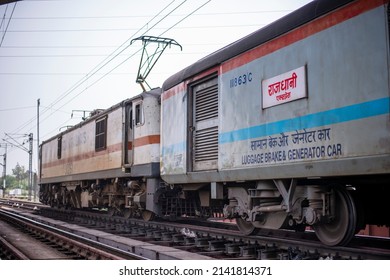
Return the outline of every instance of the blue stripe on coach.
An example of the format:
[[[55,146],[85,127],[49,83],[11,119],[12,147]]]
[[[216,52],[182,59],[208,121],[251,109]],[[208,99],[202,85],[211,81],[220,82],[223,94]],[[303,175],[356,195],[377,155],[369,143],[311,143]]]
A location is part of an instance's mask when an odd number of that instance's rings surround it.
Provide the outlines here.
[[[344,107],[298,117],[265,124],[219,134],[219,144],[227,143],[255,138],[292,131],[306,129],[339,123],[361,119],[390,113],[390,97],[379,99],[362,103],[352,105]]]

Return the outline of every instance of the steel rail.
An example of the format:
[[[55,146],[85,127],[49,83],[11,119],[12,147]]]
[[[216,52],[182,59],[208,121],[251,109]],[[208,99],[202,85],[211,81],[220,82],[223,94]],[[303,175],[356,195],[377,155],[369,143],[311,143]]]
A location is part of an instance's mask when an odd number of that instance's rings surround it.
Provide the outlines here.
[[[7,240],[0,236],[0,241],[1,247],[4,247],[7,252],[8,252],[12,255],[16,257],[17,259],[22,260],[29,260],[29,258],[21,251],[13,245],[7,241]]]
[[[189,223],[173,223],[165,220],[159,221],[146,222],[138,219],[126,219],[122,217],[110,217],[104,214],[81,211],[73,211],[45,208],[38,211],[42,216],[50,217],[57,220],[68,221],[74,224],[81,224],[90,228],[96,229],[96,225],[102,231],[106,231],[119,236],[123,235],[131,238],[153,243],[154,236],[146,234],[147,231],[160,231],[162,236],[164,232],[172,236],[180,235],[181,230],[184,228],[196,233],[197,238],[196,242],[204,240],[205,244],[210,240],[210,247],[212,242],[220,243],[224,240],[229,243],[238,248],[240,242],[246,246],[272,248],[280,252],[281,255],[291,252],[301,252],[300,256],[306,254],[310,257],[318,255],[319,258],[352,259],[390,259],[390,239],[379,240],[378,238],[366,237],[356,237],[348,247],[331,247],[321,244],[314,236],[311,232],[300,233],[280,231],[263,230],[262,235],[250,236],[246,236],[238,231],[231,225],[221,228],[212,228],[210,224],[193,225],[193,222]],[[156,244],[164,246],[172,246],[178,249],[186,250],[184,246],[178,241],[162,238],[160,241],[157,237]],[[133,228],[141,228],[144,235],[137,236],[130,233]],[[224,223],[213,223],[219,226]],[[199,252],[202,255],[208,252]],[[116,224],[116,227],[108,226]],[[226,246],[225,254],[228,250]],[[127,227],[126,231],[122,230]]]
[[[246,236],[236,230],[230,225],[229,229],[223,228],[213,228],[211,224],[205,225],[193,225],[193,222],[186,223],[173,223],[166,220],[146,222],[138,219],[125,219],[122,217],[111,217],[98,213],[80,211],[72,212],[71,216],[67,214],[67,210],[60,210],[49,208],[41,209],[41,213],[54,211],[55,214],[47,216],[54,218],[62,216],[62,219],[71,220],[71,224],[80,222],[85,224],[95,219],[96,223],[119,224],[126,225],[132,227],[140,227],[149,230],[161,230],[161,232],[168,231],[172,233],[179,233],[181,229],[185,228],[197,233],[198,238],[202,238],[207,237],[216,240],[224,239],[230,242],[243,242],[247,244],[262,244],[266,246],[275,246],[284,251],[291,249],[298,249],[304,252],[317,253],[324,258],[326,257],[350,259],[390,259],[390,239],[381,240],[383,245],[378,246],[378,238],[368,237],[355,237],[349,246],[344,247],[340,246],[333,247],[327,246],[319,242],[315,237],[313,232],[297,233],[298,232],[275,230],[264,230],[262,235]],[[368,244],[372,243],[372,245],[360,245],[364,243]],[[223,223],[213,223],[219,226]],[[133,239],[138,239],[134,235]],[[366,242],[361,242],[361,240],[366,240]],[[143,241],[146,237],[141,238]]]
[[[66,231],[33,220],[1,209],[0,212],[1,215],[5,216],[13,222],[20,225],[28,226],[33,232],[38,232],[42,235],[50,236],[56,240],[60,240],[66,244],[70,244],[76,248],[79,248],[75,251],[81,255],[88,258],[98,258],[114,260],[133,259],[141,260],[146,258],[131,253],[93,240],[88,239]]]

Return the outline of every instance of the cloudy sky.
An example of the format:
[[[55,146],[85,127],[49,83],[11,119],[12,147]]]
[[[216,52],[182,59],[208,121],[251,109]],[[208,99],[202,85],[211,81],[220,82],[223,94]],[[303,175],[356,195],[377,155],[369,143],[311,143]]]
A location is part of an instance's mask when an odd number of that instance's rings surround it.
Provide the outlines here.
[[[270,23],[311,1],[308,0],[246,0],[242,1],[230,0],[145,0],[141,1],[125,0],[29,0],[0,6],[0,156],[5,153],[5,143],[13,143],[28,149],[26,134],[33,133],[34,137],[33,154],[33,170],[37,171],[37,100],[40,99],[40,142],[81,121],[82,111],[107,108],[142,91],[140,85],[135,83],[142,48],[140,40],[130,45],[130,40],[145,35],[175,39],[183,48],[182,52],[176,45],[167,49],[146,80],[151,87],[161,86],[164,80],[171,75],[208,54]],[[12,174],[12,170],[18,162],[28,168],[28,154],[21,147],[7,147],[7,174]]]

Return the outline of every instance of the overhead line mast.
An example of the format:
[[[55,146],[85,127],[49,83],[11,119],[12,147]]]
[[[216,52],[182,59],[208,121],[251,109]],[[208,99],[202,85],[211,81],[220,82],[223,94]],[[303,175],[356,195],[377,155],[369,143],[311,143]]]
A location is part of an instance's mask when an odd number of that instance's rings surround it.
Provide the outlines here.
[[[25,142],[21,143],[20,143],[13,137],[9,134],[5,133],[6,136],[14,142],[10,142],[7,138],[2,140],[13,146],[21,149],[29,154],[29,169],[28,186],[29,184],[28,191],[28,198],[30,201],[32,200],[33,182],[32,161],[33,153],[33,133],[25,134],[23,134],[23,137],[28,137],[29,148],[24,147]]]

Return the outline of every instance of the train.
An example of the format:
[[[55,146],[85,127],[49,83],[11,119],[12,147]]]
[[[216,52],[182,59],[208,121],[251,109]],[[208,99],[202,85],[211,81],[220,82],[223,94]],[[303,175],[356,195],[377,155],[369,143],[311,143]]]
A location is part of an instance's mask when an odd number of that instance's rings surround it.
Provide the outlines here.
[[[323,244],[330,246],[347,245],[359,230],[367,225],[390,226],[388,199],[390,195],[390,98],[389,20],[390,9],[388,0],[315,0],[272,23],[210,54],[167,78],[161,86],[125,100],[107,109],[94,111],[89,118],[40,144],[40,166],[39,171],[40,201],[54,207],[107,209],[109,214],[151,220],[156,217],[164,219],[206,219],[217,217],[234,220],[242,233],[246,235],[256,234],[263,229],[303,231],[310,227]]]

